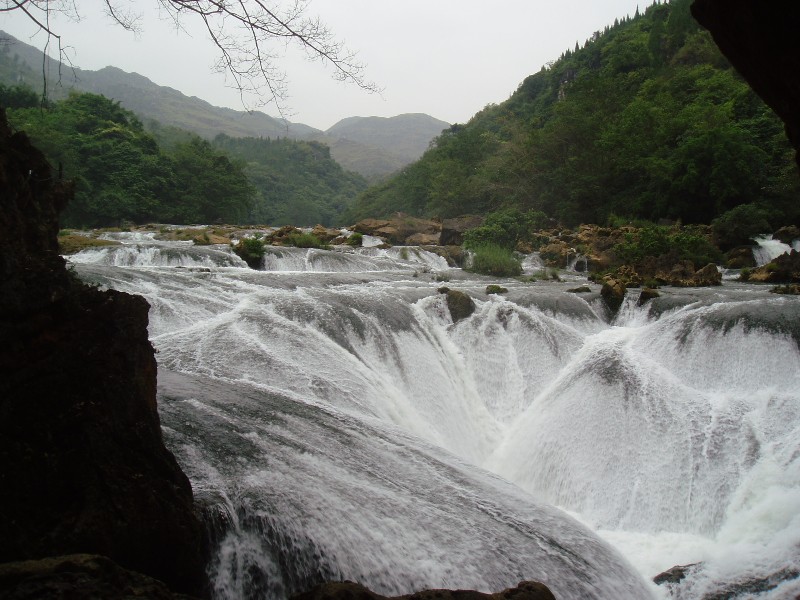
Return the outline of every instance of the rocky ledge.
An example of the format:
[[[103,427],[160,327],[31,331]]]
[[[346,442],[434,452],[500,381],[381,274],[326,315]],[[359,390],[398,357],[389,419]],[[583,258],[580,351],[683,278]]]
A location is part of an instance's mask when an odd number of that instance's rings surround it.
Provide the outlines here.
[[[102,554],[123,567],[161,580],[175,591],[202,594],[204,589],[203,535],[194,511],[191,484],[163,443],[156,405],[156,364],[147,333],[148,305],[142,298],[112,291],[102,291],[82,285],[69,273],[57,250],[58,214],[71,196],[71,186],[57,179],[41,153],[32,147],[24,133],[12,133],[0,108],[0,340],[0,540],[0,562],[29,560],[76,553]]]

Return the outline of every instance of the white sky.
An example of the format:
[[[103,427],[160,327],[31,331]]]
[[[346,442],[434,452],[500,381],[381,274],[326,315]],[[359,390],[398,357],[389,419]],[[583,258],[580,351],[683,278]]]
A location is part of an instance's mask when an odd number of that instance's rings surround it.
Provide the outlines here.
[[[401,0],[312,0],[307,13],[321,18],[367,65],[366,77],[384,90],[381,95],[369,94],[355,87],[331,80],[330,70],[290,52],[281,62],[289,78],[288,119],[324,130],[348,116],[389,116],[420,111],[451,123],[464,122],[488,104],[503,102],[523,80],[579,41],[581,45],[593,32],[651,2],[630,0]],[[238,93],[227,87],[224,77],[211,72],[216,56],[213,45],[199,28],[188,26],[193,35],[176,31],[169,21],[159,20],[156,0],[129,1],[133,11],[143,15],[140,36],[124,31],[103,13],[102,0],[76,0],[82,21],[54,20],[52,26],[71,49],[73,65],[94,70],[110,65],[146,76],[159,85],[166,85],[219,106],[243,109]],[[0,28],[25,42],[42,49],[44,35],[31,37],[35,29],[27,18],[17,12],[0,14]],[[260,109],[277,117],[277,111],[269,105]]]

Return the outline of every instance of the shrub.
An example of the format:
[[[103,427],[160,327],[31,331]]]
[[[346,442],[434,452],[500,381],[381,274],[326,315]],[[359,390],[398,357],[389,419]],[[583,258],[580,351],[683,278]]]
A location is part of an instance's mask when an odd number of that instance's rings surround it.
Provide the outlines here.
[[[515,257],[510,249],[496,245],[490,244],[486,244],[472,249],[474,253],[471,266],[467,270],[473,272],[488,275],[504,277],[511,277],[520,275],[522,272],[521,262]]]
[[[353,247],[358,247],[362,246],[363,238],[363,234],[357,232],[353,232],[347,239],[347,244]]]
[[[485,221],[481,226],[468,230],[464,234],[464,247],[472,249],[487,245],[493,245],[513,250],[519,241],[532,239],[534,231],[544,228],[548,222],[547,216],[543,212],[531,210],[524,213],[514,209],[506,209],[488,214]]]
[[[322,242],[318,237],[311,233],[293,233],[287,236],[286,241],[292,246],[303,248],[319,248],[317,249],[327,248],[327,245]]]
[[[689,260],[698,265],[721,262],[722,258],[721,252],[705,235],[696,229],[689,227],[677,230],[662,226],[650,225],[635,232],[625,233],[623,241],[614,246],[613,251],[621,262],[625,264],[636,264],[648,257],[670,256],[678,260]]]
[[[739,280],[743,282],[748,282],[751,276],[751,272],[750,268],[744,267],[746,268],[742,268],[739,276]]]
[[[259,269],[264,255],[266,251],[263,243],[261,239],[257,237],[255,238],[243,238],[233,247],[233,251],[253,269]]]

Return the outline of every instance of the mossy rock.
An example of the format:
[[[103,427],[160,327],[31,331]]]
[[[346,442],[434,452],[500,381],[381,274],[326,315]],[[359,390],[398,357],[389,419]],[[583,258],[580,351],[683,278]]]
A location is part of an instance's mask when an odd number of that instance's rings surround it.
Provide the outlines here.
[[[87,248],[110,246],[116,246],[121,244],[117,241],[105,240],[90,237],[76,234],[68,234],[66,235],[59,235],[58,240],[59,252],[63,255],[68,255],[75,254]]]
[[[448,289],[446,293],[446,299],[447,305],[454,323],[460,320],[468,317],[473,314],[476,308],[474,301],[470,296],[463,292],[456,290],[452,290]]]
[[[508,292],[508,289],[499,285],[495,284],[491,284],[486,287],[486,294],[503,294]]]

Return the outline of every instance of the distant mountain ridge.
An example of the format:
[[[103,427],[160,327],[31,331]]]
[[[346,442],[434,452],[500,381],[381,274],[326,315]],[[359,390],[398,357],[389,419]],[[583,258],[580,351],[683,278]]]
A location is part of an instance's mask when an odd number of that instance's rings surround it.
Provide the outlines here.
[[[208,140],[221,133],[234,137],[251,137],[287,138],[318,141],[330,145],[332,157],[345,168],[374,180],[387,176],[420,157],[434,137],[448,127],[448,123],[423,114],[409,114],[392,117],[352,117],[343,119],[325,132],[307,125],[274,118],[260,111],[241,111],[215,106],[197,97],[190,97],[175,89],[157,84],[141,74],[126,72],[116,67],[108,66],[96,71],[67,67],[50,58],[47,63],[51,81],[60,79],[60,85],[49,84],[48,95],[55,100],[65,97],[72,90],[96,93],[118,101],[123,107],[133,111],[146,123],[151,120],[190,131]],[[23,82],[40,91],[42,87],[42,68],[44,54],[39,50],[0,30],[0,82],[11,85]]]

